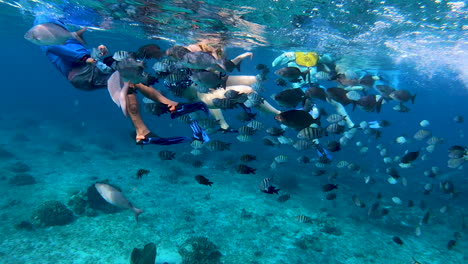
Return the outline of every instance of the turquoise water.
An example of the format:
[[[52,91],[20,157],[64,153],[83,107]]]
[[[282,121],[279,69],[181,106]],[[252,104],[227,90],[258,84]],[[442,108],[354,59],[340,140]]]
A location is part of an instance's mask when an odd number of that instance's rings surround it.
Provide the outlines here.
[[[0,109],[0,186],[1,190],[0,203],[0,263],[129,263],[132,250],[151,242],[157,245],[156,263],[182,263],[181,249],[187,240],[196,237],[205,237],[216,245],[222,255],[218,261],[198,263],[411,263],[413,258],[421,263],[468,263],[466,219],[468,192],[466,163],[456,169],[447,167],[449,146],[458,145],[466,147],[466,122],[456,123],[453,118],[458,115],[468,118],[466,104],[468,98],[467,9],[465,2],[430,1],[263,1],[123,1],[50,1],[0,1],[0,30],[3,50],[0,75],[3,81]],[[56,70],[38,47],[22,38],[38,14],[54,15],[72,25],[91,27],[85,36],[89,47],[104,43],[111,51],[135,49],[145,44],[154,43],[165,49],[175,44],[184,45],[208,38],[224,44],[230,58],[248,50],[254,53],[253,59],[244,59],[239,75],[255,75],[257,63],[267,64],[270,69],[262,96],[280,110],[286,110],[271,99],[271,95],[283,89],[275,84],[272,61],[284,51],[313,51],[332,54],[342,65],[382,75],[394,88],[407,90],[417,95],[415,104],[405,103],[411,110],[407,114],[392,110],[397,103],[390,101],[383,105],[381,114],[365,112],[350,105],[345,108],[356,124],[363,121],[388,120],[392,125],[381,129],[382,136],[377,139],[361,130],[339,152],[333,153],[333,162],[326,166],[326,175],[314,176],[317,160],[302,165],[295,160],[302,155],[317,159],[316,150],[299,151],[287,144],[272,148],[261,143],[266,130],[259,131],[250,142],[240,142],[234,134],[212,133],[211,139],[232,143],[230,151],[214,152],[203,149],[203,155],[193,156],[190,144],[135,147],[132,124],[114,104],[106,91],[83,92],[76,89]],[[33,225],[32,230],[17,227],[23,221],[32,221],[45,201],[58,201],[73,210],[77,198],[96,182],[105,180],[120,187],[125,196],[137,207],[145,210],[137,224],[130,210],[89,210],[85,213],[73,212],[73,221],[65,225],[45,227]],[[144,113],[143,117],[152,131],[164,137],[190,135],[190,128],[179,121]],[[385,164],[380,152],[385,147],[391,159],[421,148],[420,155],[411,168],[401,168],[396,161]],[[429,120],[428,131],[445,140],[429,153],[427,142],[414,139],[422,120]],[[284,203],[277,202],[278,195],[259,192],[259,182],[272,176],[281,194],[289,193],[292,197]],[[258,170],[255,174],[239,174],[236,170],[241,154],[257,155],[257,160],[246,164]],[[394,166],[408,183],[389,184],[385,169]],[[338,183],[337,199],[329,201],[320,187],[329,182]],[[236,117],[240,108],[225,112],[228,123],[236,129],[243,125]],[[388,215],[368,213],[379,192],[381,196],[379,208],[390,210]],[[277,124],[271,115],[258,113],[256,118],[268,128]],[[13,179],[26,173],[34,177],[36,184],[20,185]],[[158,154],[162,149],[176,152],[175,160],[161,161]],[[200,173],[215,183],[211,187],[198,184],[193,178]],[[438,185],[447,181],[454,182],[454,195],[444,193]],[[270,165],[278,155],[287,155],[288,161],[272,169]],[[338,168],[340,160],[357,164],[361,169]],[[353,201],[354,194],[366,204],[366,208],[358,208]],[[135,176],[139,168],[151,171],[139,180]],[[440,170],[433,179],[424,174],[434,167]],[[296,131],[289,129],[284,135],[296,141]],[[399,136],[407,137],[408,143],[400,145],[394,141]],[[431,212],[428,224],[419,224],[426,212]],[[429,183],[434,187],[430,194],[424,194],[424,186]],[[297,216],[308,216],[312,221],[298,222]],[[324,142],[340,139],[341,135],[326,137]],[[397,196],[404,202],[400,206],[391,200]],[[402,246],[391,239],[396,236],[404,240]],[[319,102],[331,114],[334,110],[329,105]],[[447,248],[450,239],[456,241],[455,247]],[[195,160],[203,163],[199,168],[192,165]],[[373,184],[366,184],[366,176],[373,179]],[[155,88],[166,91],[165,87],[160,83]],[[407,207],[408,200],[414,201],[414,207]],[[328,179],[336,170],[336,180]],[[414,234],[420,225],[421,235]],[[324,81],[326,88],[334,85]]]

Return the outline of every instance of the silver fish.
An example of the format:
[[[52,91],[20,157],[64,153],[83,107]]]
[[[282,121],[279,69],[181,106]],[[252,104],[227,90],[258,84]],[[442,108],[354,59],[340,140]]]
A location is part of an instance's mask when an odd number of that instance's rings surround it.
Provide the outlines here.
[[[104,199],[111,204],[118,207],[126,209],[131,209],[134,213],[136,221],[138,222],[138,217],[141,213],[145,212],[144,211],[133,206],[125,197],[122,193],[122,192],[111,186],[107,184],[101,183],[97,183],[96,182],[95,187],[99,193],[102,197]]]
[[[75,32],[70,32],[64,27],[54,23],[44,23],[36,25],[26,32],[24,36],[25,39],[37,45],[61,45],[65,43],[65,41],[71,38],[75,38],[83,44],[85,43],[82,37],[87,28],[83,28]]]

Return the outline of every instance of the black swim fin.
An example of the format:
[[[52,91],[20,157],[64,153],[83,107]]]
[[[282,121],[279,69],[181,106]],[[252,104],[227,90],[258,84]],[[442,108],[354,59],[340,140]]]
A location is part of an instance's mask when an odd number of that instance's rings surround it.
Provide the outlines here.
[[[171,118],[174,119],[181,116],[200,110],[202,110],[207,115],[209,114],[208,109],[208,107],[202,102],[195,102],[197,103],[183,104],[178,104],[177,107],[176,111],[172,112],[171,114]]]

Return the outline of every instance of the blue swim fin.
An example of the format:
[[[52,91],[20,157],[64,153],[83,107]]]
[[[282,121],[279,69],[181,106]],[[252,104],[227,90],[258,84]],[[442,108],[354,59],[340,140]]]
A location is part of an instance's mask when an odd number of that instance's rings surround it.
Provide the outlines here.
[[[145,136],[145,139],[140,140],[135,144],[140,145],[146,145],[150,144],[161,145],[169,145],[178,144],[186,142],[191,142],[191,139],[187,137],[180,137],[162,138],[150,132],[149,134]]]
[[[319,145],[315,145],[316,147],[317,152],[319,156],[319,157],[323,157],[324,156],[329,160],[331,161],[332,159],[332,157],[328,151],[324,148]]]
[[[197,120],[192,120],[192,123],[191,121],[190,126],[193,132],[193,139],[205,142],[211,141],[208,135],[206,133],[199,125]]]
[[[200,110],[201,110],[207,115],[209,114],[208,109],[208,107],[202,102],[197,102],[195,103],[185,104],[181,104],[177,105],[177,110],[172,113],[171,114],[171,118],[174,119],[181,116]]]

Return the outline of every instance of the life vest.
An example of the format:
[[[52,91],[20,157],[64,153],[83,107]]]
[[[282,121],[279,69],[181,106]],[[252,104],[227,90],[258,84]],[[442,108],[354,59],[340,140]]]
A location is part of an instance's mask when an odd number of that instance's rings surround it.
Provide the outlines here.
[[[297,65],[305,67],[312,67],[316,65],[319,58],[319,56],[317,53],[313,52],[295,52],[295,61]]]

